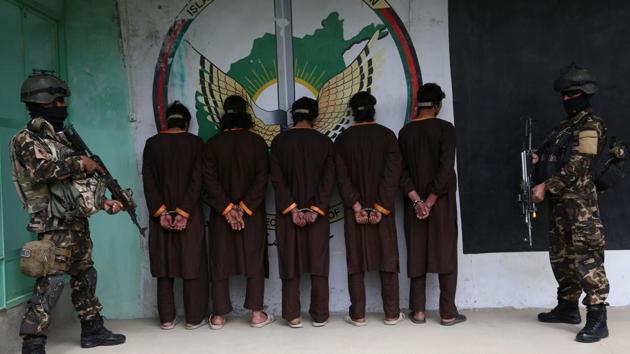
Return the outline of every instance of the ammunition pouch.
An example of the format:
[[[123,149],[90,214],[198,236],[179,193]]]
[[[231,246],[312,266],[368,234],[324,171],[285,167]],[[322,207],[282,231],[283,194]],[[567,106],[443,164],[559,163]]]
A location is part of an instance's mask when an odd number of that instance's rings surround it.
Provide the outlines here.
[[[558,172],[565,164],[569,162],[574,144],[572,134],[565,134],[559,138],[557,142],[553,145],[544,147],[541,150],[540,161],[534,166],[534,179],[536,184],[542,183],[558,173]]]
[[[613,137],[613,143],[609,146],[609,150],[607,154],[601,154],[597,156],[593,163],[594,178],[595,186],[599,192],[603,192],[613,188],[618,185],[625,176],[626,172],[626,162],[628,158],[628,147],[626,143],[622,141],[618,141]]]
[[[28,276],[37,278],[46,276],[53,273],[66,270],[64,264],[59,264],[55,261],[57,256],[62,256],[69,260],[71,253],[69,250],[56,247],[49,237],[44,237],[42,240],[32,241],[25,244],[21,250],[20,259],[20,269],[22,273]]]
[[[98,178],[91,177],[83,179],[71,181],[65,180],[49,185],[51,199],[50,202],[51,212],[54,217],[69,221],[77,220],[85,218],[99,211],[103,205],[106,186],[102,180]]]

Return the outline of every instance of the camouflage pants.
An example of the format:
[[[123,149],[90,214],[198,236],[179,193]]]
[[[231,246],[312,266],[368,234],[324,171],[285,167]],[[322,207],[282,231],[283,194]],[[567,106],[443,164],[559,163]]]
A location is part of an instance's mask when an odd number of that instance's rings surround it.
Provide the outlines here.
[[[552,269],[558,284],[558,298],[570,301],[578,301],[582,293],[586,293],[583,303],[587,305],[592,305],[604,303],[609,293],[609,284],[604,267],[604,253],[605,239],[597,205],[596,195],[585,198],[567,198],[552,200],[550,204],[552,212],[550,238],[550,257]]]
[[[56,256],[56,264],[57,270],[53,273],[37,279],[35,284],[33,293],[26,305],[26,311],[23,318],[20,330],[20,335],[40,335],[44,334],[49,324],[51,312],[59,299],[64,286],[64,273],[71,275],[72,302],[81,320],[89,319],[99,313],[102,307],[95,294],[97,278],[97,273],[93,267],[92,254],[92,242],[88,231],[60,230],[38,235],[41,240],[46,234],[56,246],[70,251],[70,257]]]

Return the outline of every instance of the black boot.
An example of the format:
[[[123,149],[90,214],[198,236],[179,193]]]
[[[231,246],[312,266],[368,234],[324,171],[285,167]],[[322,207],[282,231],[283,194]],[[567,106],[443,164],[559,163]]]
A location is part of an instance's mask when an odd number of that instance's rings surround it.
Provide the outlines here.
[[[47,337],[43,335],[37,335],[35,336],[25,336],[23,339],[22,350],[22,354],[45,354],[45,346]]]
[[[549,323],[558,323],[579,324],[581,321],[581,317],[579,311],[578,305],[578,301],[569,301],[562,299],[558,299],[558,305],[553,309],[549,312],[543,313],[538,313],[538,320],[542,322]]]
[[[124,343],[127,338],[121,334],[115,334],[103,326],[103,319],[98,313],[95,317],[89,320],[81,320],[81,346],[84,348],[90,348],[98,346],[105,346],[118,345]]]
[[[585,327],[577,334],[576,339],[578,342],[589,343],[598,342],[600,339],[608,337],[607,318],[606,304],[600,304],[596,305],[587,305],[587,319]]]

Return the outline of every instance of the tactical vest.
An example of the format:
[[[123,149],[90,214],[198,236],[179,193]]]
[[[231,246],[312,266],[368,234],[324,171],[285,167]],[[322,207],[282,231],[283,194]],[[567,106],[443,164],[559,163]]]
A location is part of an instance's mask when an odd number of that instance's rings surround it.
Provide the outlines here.
[[[91,215],[100,210],[103,203],[106,186],[101,179],[93,177],[72,180],[68,179],[51,183],[37,183],[28,170],[18,161],[15,150],[15,136],[11,143],[12,175],[15,187],[24,207],[30,215],[41,213],[67,221],[75,221]],[[27,134],[34,140],[47,147],[52,157],[52,161],[57,161],[67,158],[71,149],[61,142],[48,136],[44,131],[43,124],[32,124],[33,131],[27,128],[20,131],[18,135],[23,133]],[[45,230],[36,230],[40,232]]]
[[[577,142],[575,138],[575,130],[581,122],[589,113],[583,111],[580,116],[576,121],[564,128],[553,131],[545,141],[539,151],[540,159],[539,163],[535,165],[534,177],[536,184],[541,183],[545,181],[558,173],[558,172],[565,164],[569,162],[573,149]]]
[[[552,132],[540,149],[540,162],[535,166],[534,176],[536,183],[541,183],[553,176],[567,163],[568,163],[574,148],[578,143],[575,133],[581,122],[591,114],[590,112],[581,112],[582,116],[577,118],[573,123],[561,130]],[[597,155],[593,158],[591,166],[591,172],[593,176],[594,183],[598,192],[602,192],[611,189],[620,183],[625,176],[625,162],[628,156],[627,152],[628,148],[626,143],[622,141],[614,141],[609,147],[606,140],[598,147]]]

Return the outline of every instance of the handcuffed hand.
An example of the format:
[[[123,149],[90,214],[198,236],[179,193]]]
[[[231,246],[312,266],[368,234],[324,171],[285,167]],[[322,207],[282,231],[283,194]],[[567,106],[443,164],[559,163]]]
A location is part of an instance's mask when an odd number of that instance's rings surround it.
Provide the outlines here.
[[[417,204],[416,203],[415,209],[417,218],[421,220],[423,220],[429,217],[430,213],[432,207],[430,206],[425,202],[421,202]]]
[[[292,221],[296,226],[300,227],[304,227],[306,224],[306,220],[305,215],[303,212],[296,208],[294,208],[291,212]]]
[[[171,224],[171,229],[174,230],[178,231],[182,231],[187,228],[187,223],[188,219],[183,216],[179,214],[177,214]]]
[[[360,225],[367,224],[369,220],[369,216],[368,212],[364,209],[362,209],[357,212],[354,213],[355,220],[357,224],[362,224]]]
[[[372,224],[378,224],[382,219],[382,213],[376,210],[372,210],[369,214],[369,223]]]
[[[313,224],[317,219],[319,214],[313,211],[309,211],[304,213],[305,220],[307,224]]]
[[[164,212],[160,217],[160,225],[163,229],[167,230],[171,230],[173,222],[172,215],[169,215],[171,214]]]
[[[243,218],[243,212],[239,210],[241,209],[236,207],[234,208],[233,208],[227,213],[225,217],[227,222],[229,223],[232,230],[239,231],[244,229],[245,228],[245,224]]]
[[[123,204],[120,202],[116,200],[105,200],[103,204],[103,209],[109,214],[115,214],[119,212],[123,209]]]
[[[428,211],[429,211],[426,205],[423,201],[419,201],[414,204],[414,210],[417,218],[421,220],[426,218],[427,216],[428,218]]]
[[[367,224],[369,220],[369,214],[357,200],[352,207],[353,213],[354,211],[355,222],[358,224]]]

